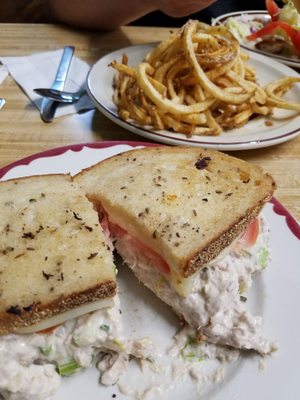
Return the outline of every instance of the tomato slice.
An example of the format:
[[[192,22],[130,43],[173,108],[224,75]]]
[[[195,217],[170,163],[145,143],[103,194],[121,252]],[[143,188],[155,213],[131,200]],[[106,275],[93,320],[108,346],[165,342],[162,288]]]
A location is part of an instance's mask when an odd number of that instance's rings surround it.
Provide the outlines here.
[[[112,222],[108,219],[109,228],[110,234],[113,239],[119,237],[124,237],[124,236],[129,233],[118,225]]]
[[[131,235],[125,230],[118,225],[109,221],[109,227],[110,233],[113,239],[116,238],[124,238],[126,235],[126,240],[129,246],[133,247],[137,253],[139,253],[143,255],[150,260],[153,265],[157,267],[157,269],[161,272],[165,274],[170,274],[170,268],[167,262],[154,250],[140,241],[140,240],[135,237]]]
[[[276,4],[274,0],[267,0],[265,1],[266,7],[268,12],[271,17],[272,21],[274,21],[278,20],[279,15],[280,11],[280,9],[277,4]]]
[[[155,251],[135,238],[130,236],[129,240],[132,246],[134,246],[138,252],[144,255],[152,262],[152,264],[156,266],[158,270],[165,274],[169,274],[170,272],[170,268],[167,262]]]
[[[100,222],[101,226],[106,237],[109,238],[110,236],[109,224],[107,214],[105,213],[103,213],[103,216]]]
[[[254,246],[257,240],[259,232],[259,221],[256,217],[249,225],[247,229],[243,235],[239,240],[243,247],[249,247],[247,248]]]
[[[61,325],[62,324],[59,324],[54,326],[35,332],[38,334],[51,334],[55,329]]]

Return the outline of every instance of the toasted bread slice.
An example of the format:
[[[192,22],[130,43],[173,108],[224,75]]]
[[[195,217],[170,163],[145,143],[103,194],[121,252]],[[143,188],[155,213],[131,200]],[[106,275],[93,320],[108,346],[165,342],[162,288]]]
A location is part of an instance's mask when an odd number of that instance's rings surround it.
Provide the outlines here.
[[[258,167],[241,160],[216,151],[212,151],[196,148],[160,146],[134,150],[111,157],[81,172],[74,178],[83,188],[91,200],[100,202],[112,222],[116,224],[163,257],[170,267],[173,284],[193,275],[197,270],[211,261],[240,234],[260,211],[265,203],[271,198],[275,187],[273,179]]]
[[[98,216],[92,205],[68,175],[48,175],[9,180],[0,183],[0,202],[1,206],[0,233],[0,334],[16,331],[20,328],[37,324],[46,319],[91,302],[112,297],[116,291],[115,273],[111,251],[98,220]]]

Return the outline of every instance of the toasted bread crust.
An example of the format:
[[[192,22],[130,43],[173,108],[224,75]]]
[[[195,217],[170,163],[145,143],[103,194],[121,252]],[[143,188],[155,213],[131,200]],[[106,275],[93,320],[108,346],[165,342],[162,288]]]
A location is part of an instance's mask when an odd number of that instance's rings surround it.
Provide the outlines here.
[[[98,221],[98,216],[91,203],[82,191],[69,175],[33,176],[0,182],[0,334],[17,331],[21,327],[33,325],[56,315],[88,303],[114,296],[116,292],[115,274],[112,255],[107,241]]]
[[[230,245],[247,227],[255,217],[259,214],[265,203],[269,201],[273,196],[269,195],[262,200],[259,205],[258,205],[248,212],[246,216],[234,224],[231,228],[226,231],[220,236],[214,240],[205,248],[197,252],[187,260],[183,268],[183,273],[184,277],[189,277],[199,269],[200,269],[220,254],[220,252]]]
[[[29,306],[27,305],[25,310],[21,306],[17,304],[13,306],[15,310],[19,310],[17,314],[5,311],[0,314],[0,335],[10,333],[17,332],[19,328],[30,326],[40,323],[42,321],[64,312],[71,310],[76,307],[96,301],[113,297],[116,293],[116,282],[108,281],[87,289],[86,291],[76,292],[65,297],[62,296],[48,304],[44,304],[34,303]]]

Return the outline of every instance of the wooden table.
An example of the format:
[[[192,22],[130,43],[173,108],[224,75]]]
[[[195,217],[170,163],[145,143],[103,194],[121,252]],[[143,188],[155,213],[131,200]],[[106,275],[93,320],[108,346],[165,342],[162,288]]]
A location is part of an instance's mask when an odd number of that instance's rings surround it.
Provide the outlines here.
[[[110,121],[99,112],[94,110],[80,115],[73,115],[55,119],[51,124],[42,123],[37,110],[10,76],[0,86],[0,97],[5,98],[6,104],[0,112],[0,167],[34,153],[48,149],[73,143],[77,143],[110,140],[124,140],[145,141],[145,139],[126,131]],[[161,40],[169,34],[169,29],[165,28],[124,27],[117,31],[107,33],[80,31],[60,26],[37,24],[0,24],[0,56],[12,56],[29,54],[37,52],[59,49],[68,44],[74,45],[76,49],[76,55],[91,64],[110,51],[130,45]],[[275,197],[300,221],[300,136],[297,138],[285,143],[267,148],[235,152],[234,155],[261,166],[275,178],[278,188]]]

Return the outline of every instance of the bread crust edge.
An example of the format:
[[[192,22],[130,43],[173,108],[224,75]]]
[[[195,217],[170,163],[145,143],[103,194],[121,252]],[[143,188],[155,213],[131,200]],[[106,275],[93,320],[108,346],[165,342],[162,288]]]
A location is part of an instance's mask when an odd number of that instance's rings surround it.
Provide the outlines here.
[[[30,307],[26,307],[25,311],[20,304],[19,309],[23,311],[19,314],[5,312],[0,315],[0,335],[2,335],[17,332],[19,328],[31,326],[39,323],[47,319],[68,311],[80,306],[96,301],[112,297],[116,295],[117,289],[116,281],[106,281],[89,288],[81,292],[75,292],[66,297],[60,295],[55,301],[45,304],[33,303]]]
[[[206,264],[210,262],[220,254],[220,252],[230,245],[246,228],[258,215],[262,209],[265,204],[272,198],[276,185],[274,181],[270,175],[266,174],[272,181],[272,191],[255,206],[251,209],[248,210],[247,214],[233,224],[231,228],[225,232],[224,232],[215,240],[209,243],[206,247],[195,253],[188,259],[183,263],[181,270],[184,277],[187,278],[194,274],[198,270],[206,266]]]

